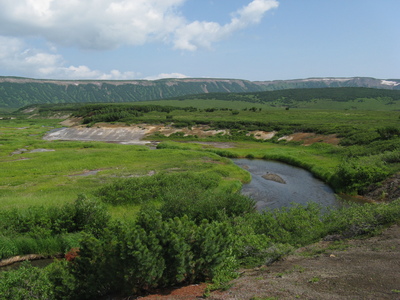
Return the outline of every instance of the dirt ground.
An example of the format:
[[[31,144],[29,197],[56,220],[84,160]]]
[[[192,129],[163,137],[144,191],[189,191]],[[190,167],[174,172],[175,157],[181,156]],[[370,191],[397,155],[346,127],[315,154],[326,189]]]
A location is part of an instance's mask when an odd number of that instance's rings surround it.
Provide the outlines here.
[[[370,189],[366,192],[364,196],[368,199],[376,200],[381,201],[385,201],[389,202],[394,200],[400,198],[400,173],[397,173],[388,178],[377,186],[374,185],[370,187]]]
[[[231,287],[224,291],[214,291],[205,299],[216,300],[239,299],[252,299],[256,300],[269,299],[400,299],[400,225],[394,225],[379,235],[368,239],[360,239],[337,242],[321,242],[299,249],[293,254],[280,261],[276,262],[269,266],[264,266],[254,269],[242,270],[242,275],[230,283]],[[206,287],[204,284],[190,286],[174,290],[164,291],[158,294],[139,298],[143,300],[152,299],[174,299],[179,300],[204,299],[203,294]]]

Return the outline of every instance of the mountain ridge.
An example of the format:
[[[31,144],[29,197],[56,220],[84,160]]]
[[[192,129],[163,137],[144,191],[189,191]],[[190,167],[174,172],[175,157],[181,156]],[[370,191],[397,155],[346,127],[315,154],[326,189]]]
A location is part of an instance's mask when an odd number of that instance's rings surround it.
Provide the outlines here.
[[[293,84],[311,82],[323,82],[327,85],[334,83],[343,82],[350,84],[355,87],[368,87],[375,86],[381,88],[389,88],[398,87],[400,90],[400,79],[379,79],[371,77],[315,77],[294,79],[282,80],[258,81],[254,81],[242,79],[228,78],[166,78],[154,80],[140,79],[117,80],[99,79],[67,80],[69,79],[38,79],[25,77],[5,76],[0,76],[0,83],[6,82],[19,83],[28,83],[33,82],[40,83],[69,84],[84,84],[105,83],[118,85],[123,84],[137,84],[141,83],[142,84],[146,83],[150,85],[159,82],[214,82],[216,81],[221,82],[250,82],[258,85],[267,86],[272,86],[283,83],[291,83]]]
[[[240,79],[220,78],[180,78],[149,80],[71,80],[37,79],[20,77],[2,76],[0,80],[0,107],[11,108],[17,108],[31,104],[95,102],[129,102],[155,100],[177,97],[188,95],[210,93],[241,93],[271,91],[290,89],[342,87],[359,87],[400,90],[400,79],[378,79],[370,77],[330,77],[265,81],[252,81]]]

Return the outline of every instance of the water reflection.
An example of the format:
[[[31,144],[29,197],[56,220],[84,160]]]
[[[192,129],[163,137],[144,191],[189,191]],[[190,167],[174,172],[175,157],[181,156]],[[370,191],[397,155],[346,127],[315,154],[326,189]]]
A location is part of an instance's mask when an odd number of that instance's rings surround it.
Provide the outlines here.
[[[333,207],[340,206],[340,201],[336,196],[331,188],[322,181],[317,179],[309,172],[303,169],[291,166],[283,163],[271,161],[244,159],[233,159],[234,163],[250,172],[252,176],[252,181],[248,184],[244,184],[242,190],[243,194],[250,197],[256,201],[256,206],[258,210],[271,209],[290,206],[291,203],[305,204],[308,202],[315,202],[325,207]],[[282,179],[286,183],[282,183],[272,180],[264,179],[277,177]]]

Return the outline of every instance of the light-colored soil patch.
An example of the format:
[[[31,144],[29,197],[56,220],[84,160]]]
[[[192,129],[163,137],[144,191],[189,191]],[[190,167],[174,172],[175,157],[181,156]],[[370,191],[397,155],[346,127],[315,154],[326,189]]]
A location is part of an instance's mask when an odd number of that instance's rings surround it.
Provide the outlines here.
[[[27,261],[39,260],[47,258],[49,258],[49,256],[40,255],[36,254],[27,254],[29,255],[17,256],[11,257],[6,259],[0,260],[0,267],[3,267],[11,265],[18,262]]]
[[[76,126],[80,124],[81,124],[82,120],[82,118],[68,118],[63,121],[59,123],[63,126]]]
[[[211,130],[209,126],[199,126],[188,128],[176,128],[172,126],[154,125],[143,125],[142,123],[141,127],[147,129],[148,131],[146,135],[157,133],[164,134],[162,135],[169,136],[175,133],[181,132],[186,136],[191,135],[201,137],[206,137],[213,136],[219,134],[226,135],[224,134],[229,134],[229,130]]]
[[[40,152],[38,153],[49,152],[53,152],[56,150],[52,149],[48,149],[40,148],[39,149],[35,149],[28,152],[31,153],[36,153]]]
[[[10,155],[18,155],[24,153],[26,153],[28,150],[24,148],[22,148],[17,150],[16,150],[11,153]]]
[[[11,153],[11,155],[16,155],[26,153],[35,153],[48,152],[52,152],[56,150],[52,149],[46,149],[42,148],[34,149],[30,151],[28,149],[22,148],[17,150],[16,150]]]
[[[133,126],[129,126],[97,124],[96,126],[91,127],[77,126],[59,129],[50,132],[44,136],[44,140],[67,140],[90,141],[97,141],[114,142],[128,144],[146,144],[150,142],[143,139],[153,134],[158,133],[167,136],[175,133],[182,132],[184,136],[192,135],[196,135],[199,137],[206,137],[221,134],[228,134],[228,130],[211,130],[206,126],[202,126],[190,128],[175,128],[170,126],[141,124]],[[62,123],[66,126],[77,123],[77,120],[69,120]]]
[[[64,140],[87,141],[121,142],[127,144],[147,144],[148,142],[142,140],[146,134],[148,130],[138,127],[119,127],[115,128],[109,127],[98,127],[94,128],[80,127],[74,127],[70,128],[64,128],[57,130],[51,132],[45,135],[44,140]]]
[[[6,161],[5,161],[2,163],[7,162],[17,162],[25,160],[29,160],[32,158],[21,157],[20,158],[12,160]]]
[[[230,135],[230,130],[212,130],[209,126],[204,125],[182,128],[176,128],[171,125],[158,125],[140,124],[129,126],[124,126],[120,124],[98,123],[92,127],[88,128],[80,124],[82,120],[79,118],[69,118],[62,122],[61,125],[69,127],[53,131],[47,134],[44,138],[47,140],[70,140],[93,141],[101,141],[114,142],[128,144],[144,144],[149,143],[143,140],[157,133],[168,137],[179,132],[184,136],[196,136],[200,138],[204,138],[217,135]],[[291,135],[282,137],[278,140],[295,141],[301,141],[306,146],[310,145],[317,142],[323,142],[337,145],[340,141],[336,135],[319,135],[312,133],[296,133]],[[257,139],[267,140],[272,139],[276,134],[275,130],[271,132],[261,131],[250,131],[247,135],[252,135]],[[219,143],[213,143],[216,148]]]
[[[209,147],[225,149],[231,148],[235,148],[235,147],[234,143],[224,142],[200,142],[194,141],[188,143],[193,143],[197,144],[204,145],[204,148],[209,148]],[[183,143],[185,143],[184,141]]]
[[[102,170],[86,170],[82,173],[71,175],[69,175],[69,177],[82,176],[98,175],[96,174],[100,171]]]
[[[248,136],[253,135],[255,139],[268,140],[274,137],[276,133],[275,131],[270,132],[262,131],[251,131],[247,134]]]
[[[315,143],[320,142],[328,143],[329,144],[338,145],[340,141],[340,139],[335,135],[320,135],[313,133],[296,133],[291,135],[290,135],[279,138],[278,140],[295,141],[299,142],[303,142],[303,146],[308,146]]]
[[[313,133],[308,133],[301,132],[281,137],[277,140],[295,141],[302,142],[305,147],[314,143],[321,142],[337,145],[339,144],[340,140],[336,135],[321,135]],[[272,132],[262,131],[251,131],[247,134],[248,136],[253,135],[255,139],[266,140],[272,139],[275,136],[277,132],[273,131]]]

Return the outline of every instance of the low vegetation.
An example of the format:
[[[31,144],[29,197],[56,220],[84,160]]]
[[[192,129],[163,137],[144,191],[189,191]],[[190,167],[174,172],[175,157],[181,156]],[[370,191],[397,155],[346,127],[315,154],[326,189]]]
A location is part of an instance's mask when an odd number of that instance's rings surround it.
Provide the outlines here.
[[[235,270],[241,265],[252,266],[270,263],[298,247],[315,241],[329,234],[336,234],[347,238],[350,237],[375,233],[383,226],[393,223],[400,218],[400,204],[399,200],[386,204],[353,205],[326,213],[322,213],[320,208],[312,204],[304,207],[298,206],[259,214],[246,209],[236,210],[233,217],[221,210],[217,218],[211,221],[192,218],[186,214],[169,219],[161,212],[171,208],[144,207],[135,221],[108,221],[104,218],[107,214],[100,203],[92,205],[89,199],[81,199],[88,202],[86,213],[91,214],[91,222],[83,224],[85,231],[80,235],[78,256],[69,263],[61,261],[40,270],[26,265],[18,270],[0,273],[0,291],[5,299],[24,299],[28,293],[33,298],[48,295],[53,299],[91,299],[115,293],[127,295],[150,292],[153,288],[197,282],[212,281],[216,284],[237,276]],[[27,215],[24,221],[33,225],[25,235],[33,235],[51,228],[52,220],[44,215],[40,222]],[[181,201],[196,205],[194,210],[209,212],[208,208],[194,202],[189,197]],[[31,248],[33,243],[25,243],[26,251],[43,251],[43,249]],[[102,230],[98,230],[100,224]]]
[[[338,192],[360,194],[400,170],[399,111],[333,110],[310,110],[284,106],[271,108],[270,104],[218,101],[203,102],[195,106],[193,100],[179,104],[171,100],[162,105],[158,103],[134,105],[125,104],[77,106],[65,105],[65,111],[52,106],[32,107],[28,109],[38,119],[28,119],[25,108],[0,120],[0,208],[0,259],[32,253],[47,255],[67,254],[65,258],[40,269],[25,263],[17,270],[0,272],[0,294],[3,299],[93,299],[116,294],[129,296],[148,293],[157,288],[200,282],[212,282],[217,286],[237,275],[238,268],[269,264],[299,247],[333,234],[338,239],[377,234],[382,228],[400,220],[400,200],[362,205],[349,203],[338,209],[326,209],[312,203],[304,206],[296,205],[271,211],[256,212],[254,201],[240,194],[241,184],[250,180],[249,174],[235,165],[227,158],[240,157],[278,160],[304,168],[331,185]],[[60,141],[45,141],[41,138],[47,131],[59,127],[59,119],[47,119],[51,116],[69,112],[80,118],[88,126],[97,126],[98,122],[110,122],[121,125],[149,123],[180,127],[207,126],[211,129],[227,129],[229,133],[209,137],[189,136],[179,133],[168,137],[160,134],[152,137],[162,141],[155,152],[144,146],[131,146],[96,142]],[[318,143],[305,147],[299,142],[288,142],[279,138],[297,132],[310,132],[318,134],[334,134],[340,138],[340,145]],[[275,131],[275,137],[269,141],[259,140],[248,131]],[[230,142],[234,147],[222,149],[199,142]]]

